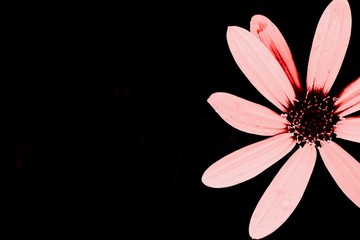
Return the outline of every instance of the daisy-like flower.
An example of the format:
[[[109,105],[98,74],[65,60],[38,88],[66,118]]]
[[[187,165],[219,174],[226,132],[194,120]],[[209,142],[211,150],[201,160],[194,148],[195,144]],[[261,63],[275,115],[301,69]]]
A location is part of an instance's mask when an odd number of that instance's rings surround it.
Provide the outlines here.
[[[266,107],[228,93],[220,92],[214,93],[208,98],[208,102],[225,122],[241,131],[268,137],[264,140],[257,142],[235,151],[217,161],[207,168],[202,177],[202,182],[209,187],[220,188],[232,186],[253,178],[292,151],[294,147],[299,146],[281,168],[260,199],[252,215],[249,226],[249,233],[252,238],[259,239],[271,234],[285,222],[297,206],[302,197],[313,170],[318,152],[332,177],[343,192],[356,206],[360,207],[360,163],[335,142],[337,138],[360,143],[360,116],[355,116],[360,109],[360,76],[341,91],[338,96],[330,96],[329,92],[336,78],[344,58],[349,42],[351,30],[351,10],[347,0],[333,0],[323,12],[316,29],[309,58],[306,80],[306,87],[302,85],[288,45],[277,27],[267,17],[260,15],[253,16],[250,23],[250,31],[240,27],[230,26],[227,31],[227,39],[230,50],[238,66],[257,90],[279,109],[278,113]]]

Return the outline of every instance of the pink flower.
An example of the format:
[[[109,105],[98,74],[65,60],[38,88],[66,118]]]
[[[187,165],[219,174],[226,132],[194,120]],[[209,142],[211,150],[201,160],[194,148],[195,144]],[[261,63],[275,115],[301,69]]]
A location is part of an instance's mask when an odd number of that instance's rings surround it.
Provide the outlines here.
[[[215,162],[203,173],[202,182],[209,187],[219,188],[232,186],[253,178],[282,158],[297,146],[299,147],[286,162],[265,191],[254,211],[249,224],[249,233],[252,238],[259,239],[271,234],[285,222],[297,206],[302,197],[309,180],[319,153],[330,174],[343,192],[356,206],[360,207],[360,163],[334,141],[339,138],[360,143],[360,116],[355,115],[360,109],[360,76],[350,84],[336,97],[328,94],[336,78],[344,58],[349,42],[351,30],[351,11],[347,0],[333,0],[325,10],[320,19],[314,37],[308,64],[306,86],[302,85],[289,48],[278,28],[263,15],[254,15],[250,23],[250,31],[240,27],[228,26],[227,39],[230,50],[238,66],[258,91],[279,109],[278,113],[266,107],[228,93],[220,92],[213,93],[207,100],[224,121],[241,131],[269,137],[268,138],[235,151]]]

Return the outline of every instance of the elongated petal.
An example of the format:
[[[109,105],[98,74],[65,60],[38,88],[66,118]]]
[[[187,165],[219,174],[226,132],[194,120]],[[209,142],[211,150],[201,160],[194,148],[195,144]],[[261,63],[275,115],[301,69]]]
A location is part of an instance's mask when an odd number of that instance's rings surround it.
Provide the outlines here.
[[[307,89],[320,89],[326,93],[329,91],[336,78],[344,58],[349,42],[351,31],[351,12],[350,7],[347,1],[333,0],[328,6],[323,13],[320,19],[314,36],[308,65],[307,82]]]
[[[218,188],[233,186],[252,178],[259,174],[279,160],[292,150],[291,149],[295,146],[295,142],[288,133],[283,133],[244,147],[222,158],[210,166],[204,173],[202,177],[202,182],[209,187]]]
[[[344,89],[340,94],[338,99],[336,102],[337,107],[336,112],[336,113],[342,115],[340,116],[345,116],[360,110],[360,77],[359,77],[351,83],[346,87]]]
[[[330,142],[327,144],[323,144],[322,148],[319,148],[321,156],[323,160],[325,165],[334,179],[337,184],[347,197],[359,207],[360,207],[360,163],[342,148],[334,142]]]
[[[250,25],[250,30],[270,51],[280,64],[287,76],[296,92],[301,93],[301,85],[298,72],[294,62],[292,54],[288,45],[286,41],[276,25],[272,23],[269,19],[262,15],[254,15],[251,20]]]
[[[256,103],[251,102],[239,97],[226,93],[219,92],[211,95],[208,99],[209,104],[211,105],[220,116],[222,118],[229,124],[234,127],[242,131],[249,133],[266,136],[271,136],[285,131],[286,125],[287,120],[268,108]]]
[[[258,91],[262,94],[271,102],[281,110],[285,111],[286,107],[295,99],[295,92],[289,80],[280,65],[264,45],[255,36],[245,29],[233,26],[228,28],[227,35],[227,39],[230,50],[238,66]]]
[[[334,131],[337,135],[337,137],[347,140],[356,142],[360,143],[360,116],[356,116],[358,117],[349,117],[342,120],[337,123]]]
[[[304,148],[300,148],[294,153],[280,170],[264,193],[256,207],[251,218],[249,229],[250,236],[254,239],[260,239],[270,234],[280,227],[285,222],[295,209],[302,197],[308,183],[316,161],[316,148],[305,144]]]

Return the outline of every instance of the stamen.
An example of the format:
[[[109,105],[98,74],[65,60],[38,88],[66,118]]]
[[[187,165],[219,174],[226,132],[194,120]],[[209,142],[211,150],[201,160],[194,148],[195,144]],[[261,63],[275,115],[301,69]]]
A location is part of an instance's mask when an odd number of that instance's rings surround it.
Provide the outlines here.
[[[302,147],[306,144],[313,145],[317,147],[321,147],[321,142],[332,140],[336,135],[334,132],[334,127],[338,121],[343,119],[342,117],[335,114],[335,109],[334,104],[337,99],[329,96],[325,96],[321,91],[308,91],[303,99],[295,99],[293,106],[289,107],[286,112],[280,115],[289,121],[287,128],[289,133],[291,133],[295,141]]]

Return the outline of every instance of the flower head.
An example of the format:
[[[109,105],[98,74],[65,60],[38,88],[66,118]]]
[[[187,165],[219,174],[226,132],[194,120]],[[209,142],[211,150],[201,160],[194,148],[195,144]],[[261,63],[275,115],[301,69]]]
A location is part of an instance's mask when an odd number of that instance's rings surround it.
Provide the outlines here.
[[[250,31],[240,27],[230,26],[227,31],[227,39],[230,50],[238,66],[257,90],[279,109],[278,113],[266,107],[228,93],[220,92],[213,93],[207,100],[224,121],[241,131],[269,137],[264,140],[252,144],[228,154],[208,167],[202,177],[202,182],[209,187],[218,188],[233,186],[256,176],[289,153],[294,147],[298,147],[282,167],[268,187],[258,203],[250,220],[249,233],[252,238],[259,239],[271,234],[285,222],[300,202],[313,170],[318,153],[332,177],[343,192],[356,206],[360,207],[360,163],[335,142],[339,138],[360,143],[360,116],[355,115],[360,109],[360,76],[342,90],[338,96],[330,96],[329,92],[336,78],[344,59],[350,38],[351,28],[351,11],[347,0],[333,0],[324,11],[316,28],[309,59],[305,86],[302,84],[290,50],[280,31],[269,19],[261,15],[253,16],[250,23]]]

